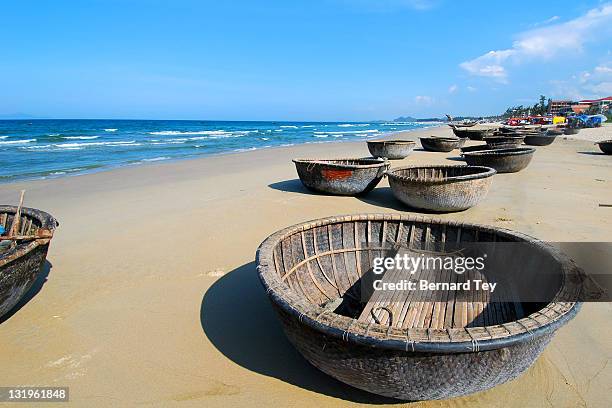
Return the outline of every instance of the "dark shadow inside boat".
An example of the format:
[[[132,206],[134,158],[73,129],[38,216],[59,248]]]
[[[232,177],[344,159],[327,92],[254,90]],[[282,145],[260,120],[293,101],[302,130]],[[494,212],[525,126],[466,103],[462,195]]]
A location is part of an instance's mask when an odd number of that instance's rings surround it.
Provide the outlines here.
[[[223,355],[242,367],[263,375],[269,376],[308,390],[352,402],[376,404],[400,404],[400,401],[371,394],[349,386],[323,373],[308,363],[291,345],[284,334],[282,328],[258,279],[253,261],[230,272],[219,279],[208,289],[203,298],[200,311],[200,321],[205,334],[211,342]]]
[[[24,295],[18,303],[9,311],[5,315],[0,318],[0,324],[1,324],[8,320],[22,308],[42,290],[42,288],[47,281],[49,275],[52,268],[52,264],[48,261],[45,261],[42,268],[32,286]]]

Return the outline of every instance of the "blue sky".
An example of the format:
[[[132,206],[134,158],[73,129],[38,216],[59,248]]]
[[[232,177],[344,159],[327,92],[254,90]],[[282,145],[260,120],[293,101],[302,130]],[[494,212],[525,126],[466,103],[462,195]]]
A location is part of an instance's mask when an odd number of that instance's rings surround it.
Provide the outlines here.
[[[598,1],[512,2],[429,0],[384,0],[200,1],[124,0],[36,1],[2,3],[0,79],[0,114],[24,113],[39,117],[258,120],[359,120],[390,119],[400,115],[440,116],[445,113],[481,115],[501,112],[509,105],[535,103],[540,93],[554,97],[583,98],[612,95],[612,3]]]

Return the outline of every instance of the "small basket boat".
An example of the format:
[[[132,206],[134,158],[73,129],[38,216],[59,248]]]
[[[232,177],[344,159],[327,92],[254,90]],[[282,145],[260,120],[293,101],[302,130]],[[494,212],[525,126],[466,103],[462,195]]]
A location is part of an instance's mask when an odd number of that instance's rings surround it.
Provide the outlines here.
[[[563,135],[565,131],[561,129],[557,128],[549,128],[548,130],[547,128],[546,134],[550,136],[558,136]]]
[[[578,128],[566,127],[563,132],[566,135],[575,135],[579,133],[580,129]]]
[[[484,166],[494,168],[499,173],[512,173],[520,171],[527,167],[531,160],[535,151],[534,148],[519,147],[517,148],[509,148],[469,152],[462,154],[468,165],[477,166]]]
[[[421,137],[420,140],[422,146],[425,150],[435,152],[449,152],[459,147],[460,144],[462,143],[462,140],[458,138],[430,137]]]
[[[433,138],[439,138],[455,140],[455,139],[459,139],[459,141],[458,148],[462,148],[465,144],[467,140],[470,140],[467,138],[459,138],[453,137],[435,136],[430,136]]]
[[[509,135],[497,136],[489,136],[482,138],[487,144],[490,148],[509,148],[518,146],[522,144],[524,140],[525,136],[523,135]]]
[[[545,133],[540,133],[536,134],[532,134],[526,135],[523,142],[527,145],[540,146],[544,146],[552,144],[555,141],[556,137],[555,135],[549,135]]]
[[[471,140],[483,140],[483,137],[493,135],[495,128],[487,129],[479,129],[467,128],[465,129],[453,127],[453,131],[455,135],[460,138],[468,138]]]
[[[400,201],[413,208],[439,212],[463,211],[479,203],[487,194],[492,181],[492,176],[497,173],[493,168],[458,165],[438,165],[436,166],[412,166],[394,169],[388,171],[389,184],[395,197]]]
[[[361,214],[320,219],[286,228],[271,235],[258,248],[256,257],[257,273],[290,342],[313,365],[333,378],[368,392],[402,400],[425,400],[450,398],[482,391],[516,378],[530,367],[559,329],[574,317],[582,304],[570,300],[572,275],[581,272],[571,260],[552,246],[520,233],[488,226],[391,214]],[[373,308],[373,297],[367,298],[368,276],[373,267],[373,259],[381,256],[381,249],[391,246],[405,248],[434,247],[439,251],[447,243],[463,244],[469,242],[507,242],[527,246],[531,262],[524,264],[515,257],[517,267],[532,271],[531,261],[544,258],[552,262],[559,278],[557,283],[549,288],[541,303],[491,302],[479,297],[482,302],[461,301],[448,292],[442,305],[451,312],[441,317],[435,301],[411,302],[406,298],[379,297],[378,309]],[[464,306],[477,311],[467,318],[452,319],[453,309],[462,310]],[[486,320],[479,316],[490,313],[491,318]],[[509,313],[492,313],[501,308]],[[418,312],[423,318],[411,319]]]
[[[36,280],[45,261],[51,238],[58,223],[52,216],[42,211],[30,208],[20,208],[19,227],[10,240],[12,243],[9,248],[0,253],[0,318],[12,309],[30,289]],[[0,206],[0,223],[7,232],[13,224],[18,207],[14,206]]]
[[[599,147],[602,152],[606,154],[612,154],[612,139],[608,140],[601,141],[596,143]]]
[[[483,145],[478,145],[462,147],[460,150],[462,154],[467,152],[471,152],[487,150],[492,150],[495,148],[492,148],[485,144],[481,144]]]
[[[372,190],[381,180],[389,166],[389,162],[381,158],[362,158],[354,159],[293,159],[298,175],[304,186],[313,191],[330,194],[341,195],[353,195],[364,194]]]
[[[372,140],[367,142],[368,148],[373,157],[379,157],[394,160],[403,159],[409,155],[416,146],[416,142],[405,140]]]

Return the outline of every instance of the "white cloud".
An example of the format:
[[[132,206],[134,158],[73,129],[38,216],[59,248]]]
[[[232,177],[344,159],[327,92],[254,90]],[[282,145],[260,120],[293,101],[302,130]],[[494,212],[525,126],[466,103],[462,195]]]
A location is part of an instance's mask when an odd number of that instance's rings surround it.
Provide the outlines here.
[[[532,25],[534,27],[545,25],[552,23],[560,19],[560,17],[556,15],[540,22],[538,22]]]
[[[448,89],[448,92],[452,94],[453,93],[454,93],[458,90],[458,86],[455,84],[451,85]]]
[[[550,82],[553,87],[552,92],[553,96],[563,98],[569,98],[574,100],[600,98],[612,95],[612,61],[600,64],[589,71],[584,71],[574,76],[569,80],[555,80]]]
[[[466,89],[471,92],[474,92],[478,89],[472,86],[467,86]]]
[[[415,104],[428,106],[433,104],[434,100],[434,98],[430,96],[419,95],[414,97]]]
[[[612,3],[607,3],[601,7],[593,9],[578,18],[562,23],[550,25],[545,27],[527,31],[519,34],[517,40],[513,42],[512,48],[490,51],[474,59],[461,63],[460,67],[475,76],[489,77],[502,83],[507,83],[507,64],[520,64],[532,60],[548,60],[566,54],[569,50],[573,53],[581,51],[586,43],[608,39],[608,34],[612,33]]]

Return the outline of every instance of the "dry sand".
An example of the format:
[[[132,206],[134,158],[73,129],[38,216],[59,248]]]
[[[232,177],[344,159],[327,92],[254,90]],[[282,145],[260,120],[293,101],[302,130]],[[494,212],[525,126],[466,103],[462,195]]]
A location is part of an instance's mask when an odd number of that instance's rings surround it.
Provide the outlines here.
[[[253,262],[255,249],[266,236],[282,227],[318,217],[357,212],[409,212],[392,198],[386,181],[364,198],[318,196],[307,193],[296,178],[291,157],[367,156],[365,143],[307,145],[121,169],[87,175],[0,185],[0,203],[15,203],[20,188],[27,188],[26,204],[51,212],[61,223],[49,253],[46,277],[23,307],[0,325],[2,385],[34,385],[69,386],[73,406],[343,406],[355,404],[400,404],[347,387],[312,368],[287,342],[257,279]],[[474,209],[440,218],[471,221],[514,229],[546,240],[569,241],[610,241],[612,234],[612,208],[599,207],[599,203],[612,204],[612,157],[599,154],[592,142],[558,139],[553,145],[539,148],[530,166],[522,173],[497,175],[487,199]],[[479,407],[610,407],[612,401],[612,304],[586,304],[577,318],[561,330],[534,366],[517,380],[466,398],[411,404],[416,407],[474,406]],[[449,163],[457,155],[418,151],[393,166],[414,163]],[[407,134],[411,139],[421,134],[450,134],[448,127]],[[598,129],[582,133],[596,135],[610,129]]]

